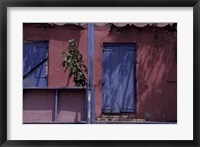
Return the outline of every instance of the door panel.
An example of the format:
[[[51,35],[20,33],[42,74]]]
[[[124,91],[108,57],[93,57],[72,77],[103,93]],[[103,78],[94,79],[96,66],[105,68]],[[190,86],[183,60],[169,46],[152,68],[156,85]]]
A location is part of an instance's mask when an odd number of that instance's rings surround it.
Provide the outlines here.
[[[116,50],[106,50],[104,54],[103,59],[105,62],[103,63],[106,70],[103,70],[103,98],[104,96],[103,102],[104,104],[103,109],[108,112],[113,111],[119,111],[119,107],[118,106],[119,104],[118,99],[115,98],[118,97],[119,93],[119,81],[117,80],[119,71],[118,62],[117,58],[118,54]]]
[[[120,97],[119,97],[121,105],[121,112],[132,112],[136,111],[134,109],[135,96],[134,95],[134,82],[135,84],[134,77],[134,72],[135,74],[134,67],[134,61],[133,59],[134,55],[134,51],[128,50],[120,50],[121,59],[120,66],[120,72],[119,76],[120,86]]]
[[[134,85],[135,83],[134,79],[135,73],[134,68],[135,52],[135,48],[133,44],[129,45],[123,44],[109,44],[104,46],[103,57],[103,86],[102,111],[105,113],[109,113],[130,112],[135,112],[135,94]]]

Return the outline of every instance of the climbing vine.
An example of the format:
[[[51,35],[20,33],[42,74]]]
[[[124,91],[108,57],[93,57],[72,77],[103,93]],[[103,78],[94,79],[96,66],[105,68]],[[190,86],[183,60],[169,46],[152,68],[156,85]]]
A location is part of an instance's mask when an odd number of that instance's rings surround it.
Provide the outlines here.
[[[73,75],[73,81],[74,79],[75,86],[79,87],[81,86],[83,87],[87,85],[87,79],[85,74],[83,73],[87,73],[87,68],[82,59],[83,59],[78,47],[77,48],[77,43],[75,39],[71,39],[67,41],[69,44],[67,48],[62,51],[62,56],[63,60],[61,65],[65,68],[65,72],[67,70],[69,70],[69,80]]]

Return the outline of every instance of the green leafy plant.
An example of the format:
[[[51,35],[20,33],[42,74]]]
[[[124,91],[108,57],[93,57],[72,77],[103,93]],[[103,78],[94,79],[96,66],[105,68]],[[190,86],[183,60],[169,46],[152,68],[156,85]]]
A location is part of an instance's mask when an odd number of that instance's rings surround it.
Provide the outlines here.
[[[71,76],[75,77],[73,78],[75,85],[75,86],[79,87],[81,86],[83,87],[87,85],[87,79],[84,73],[87,73],[87,68],[82,59],[83,59],[78,47],[77,48],[77,43],[75,39],[71,39],[67,41],[69,44],[67,48],[62,51],[62,55],[63,59],[61,66],[64,67],[65,67],[65,71],[68,70],[69,70],[69,78],[70,80]]]

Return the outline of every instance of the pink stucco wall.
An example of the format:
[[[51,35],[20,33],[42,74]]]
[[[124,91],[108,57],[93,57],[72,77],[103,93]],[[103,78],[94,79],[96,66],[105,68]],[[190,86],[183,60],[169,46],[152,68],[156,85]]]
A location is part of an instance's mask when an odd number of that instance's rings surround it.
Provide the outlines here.
[[[137,104],[136,117],[141,118],[145,118],[146,120],[163,121],[173,121],[177,120],[177,60],[176,56],[177,52],[177,37],[175,32],[169,32],[169,26],[163,28],[148,26],[141,28],[132,26],[123,28],[125,29],[114,28],[110,31],[110,25],[105,26],[95,26],[94,35],[94,82],[96,102],[96,114],[97,118],[101,114],[102,84],[102,51],[104,42],[115,43],[136,43],[136,85]],[[71,78],[68,84],[68,72],[64,73],[64,69],[60,65],[62,60],[60,52],[67,47],[66,41],[71,38],[75,38],[78,42],[79,49],[83,55],[85,64],[87,65],[87,25],[82,28],[71,25],[48,27],[41,27],[41,24],[24,24],[24,40],[49,40],[49,53],[48,76],[48,86],[53,87],[57,86],[61,87],[68,86],[73,87],[74,84]]]
[[[58,112],[57,121],[60,122],[75,122],[86,121],[86,101],[86,97],[85,91],[81,90],[61,90],[59,94]]]
[[[54,120],[54,102],[55,92],[50,90],[24,90],[23,93],[23,122],[50,122]]]

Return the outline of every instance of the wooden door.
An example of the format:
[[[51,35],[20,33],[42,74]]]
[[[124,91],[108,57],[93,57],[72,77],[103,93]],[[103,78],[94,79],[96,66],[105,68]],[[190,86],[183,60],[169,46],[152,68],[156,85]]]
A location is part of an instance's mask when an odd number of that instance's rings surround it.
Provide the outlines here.
[[[102,90],[103,88],[102,95],[103,95],[102,102],[102,109],[103,113],[110,113],[131,112],[135,112],[136,105],[135,98],[135,44],[106,44],[104,45],[103,54],[103,81]]]

